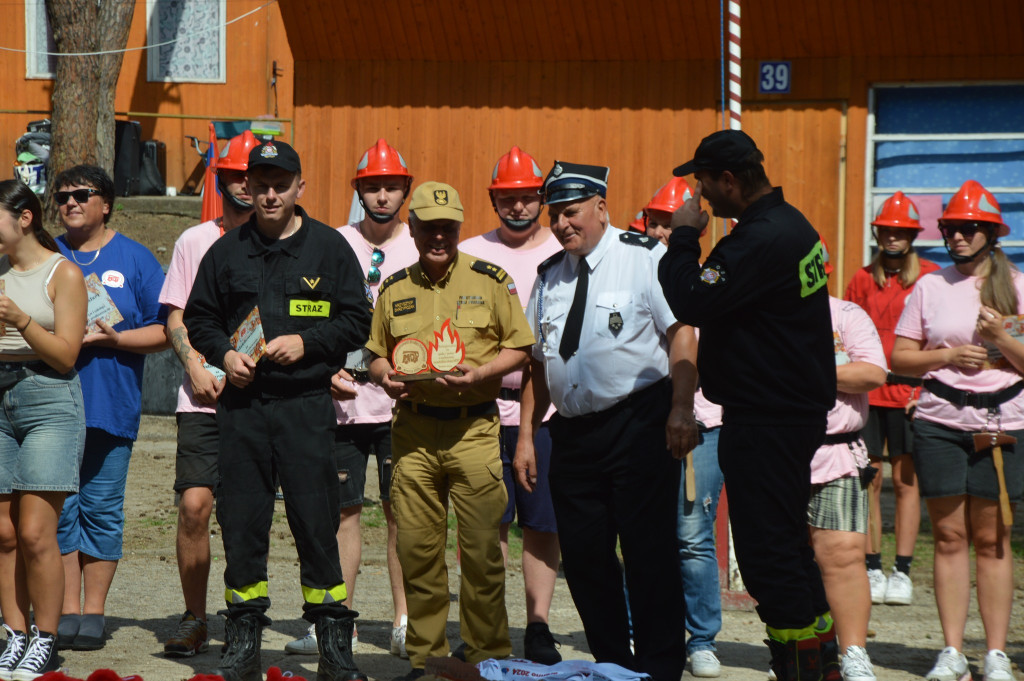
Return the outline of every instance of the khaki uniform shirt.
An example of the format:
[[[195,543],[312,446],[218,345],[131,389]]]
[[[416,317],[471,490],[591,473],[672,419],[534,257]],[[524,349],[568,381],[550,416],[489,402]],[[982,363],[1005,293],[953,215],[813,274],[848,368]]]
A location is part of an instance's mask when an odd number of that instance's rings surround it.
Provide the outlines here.
[[[431,282],[418,263],[394,274],[381,284],[366,349],[391,361],[391,353],[397,343],[408,338],[416,339],[429,347],[441,338],[442,327],[450,320],[449,327],[465,345],[465,365],[480,366],[495,358],[502,348],[527,348],[534,344],[534,336],[523,312],[514,282],[504,270],[488,262],[460,253],[456,257],[444,277],[437,282]],[[498,379],[460,392],[429,380],[410,382],[410,401],[435,406],[467,406],[497,399],[502,381]]]

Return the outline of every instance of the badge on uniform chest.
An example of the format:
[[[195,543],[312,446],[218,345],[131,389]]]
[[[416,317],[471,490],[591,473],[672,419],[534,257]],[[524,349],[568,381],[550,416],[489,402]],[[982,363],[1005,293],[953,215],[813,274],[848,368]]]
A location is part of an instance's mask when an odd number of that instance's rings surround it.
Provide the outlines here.
[[[393,316],[399,316],[416,312],[416,298],[408,298],[406,299],[398,300],[393,302]]]
[[[611,331],[616,334],[623,328],[623,319],[621,313],[617,311],[609,313],[609,319],[608,326]]]

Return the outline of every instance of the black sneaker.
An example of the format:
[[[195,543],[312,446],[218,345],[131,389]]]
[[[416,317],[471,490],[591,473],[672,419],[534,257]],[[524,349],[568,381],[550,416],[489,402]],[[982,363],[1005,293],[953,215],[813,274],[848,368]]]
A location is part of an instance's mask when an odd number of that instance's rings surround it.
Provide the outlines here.
[[[28,642],[28,636],[23,632],[15,631],[5,623],[2,627],[7,633],[7,638],[5,647],[0,655],[0,679],[10,680],[14,670],[23,656]]]
[[[552,665],[563,661],[560,653],[556,650],[557,642],[551,633],[547,624],[543,622],[535,622],[527,624],[524,637],[524,657],[533,662],[545,665]]]
[[[56,642],[54,635],[42,635],[34,624],[31,628],[31,636],[24,654],[11,675],[12,681],[32,681],[49,672],[57,670],[59,665]]]

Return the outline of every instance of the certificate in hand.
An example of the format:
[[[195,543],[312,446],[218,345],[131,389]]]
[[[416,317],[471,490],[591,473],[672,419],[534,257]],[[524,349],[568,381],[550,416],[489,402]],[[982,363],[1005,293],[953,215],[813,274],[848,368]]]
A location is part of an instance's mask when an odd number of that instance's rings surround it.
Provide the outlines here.
[[[266,351],[266,343],[259,310],[257,305],[245,318],[231,337],[230,341],[233,348],[238,352],[249,355],[254,362],[258,362]]]
[[[85,277],[85,281],[87,292],[87,314],[88,322],[85,334],[102,333],[97,322],[102,321],[112,327],[124,319],[95,272]]]
[[[1008,369],[1013,367],[995,345],[986,341],[984,345],[987,351],[987,359],[982,365],[981,369]],[[1009,315],[1003,317],[1003,327],[1011,337],[1020,342],[1024,342],[1024,315]]]

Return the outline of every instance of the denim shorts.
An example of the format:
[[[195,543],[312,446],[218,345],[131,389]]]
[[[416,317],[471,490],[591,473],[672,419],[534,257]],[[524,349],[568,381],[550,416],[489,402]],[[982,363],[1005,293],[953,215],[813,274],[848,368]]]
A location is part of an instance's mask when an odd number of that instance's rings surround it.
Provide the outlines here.
[[[339,425],[335,431],[334,455],[341,489],[341,507],[346,508],[363,504],[368,459],[371,454],[375,456],[377,464],[379,497],[381,502],[390,502],[391,460],[391,422],[367,423]]]
[[[63,375],[51,369],[24,378],[6,390],[0,400],[0,494],[10,494],[14,491],[34,491],[77,492],[79,485],[79,467],[82,460],[86,427],[80,379],[74,370]]]

